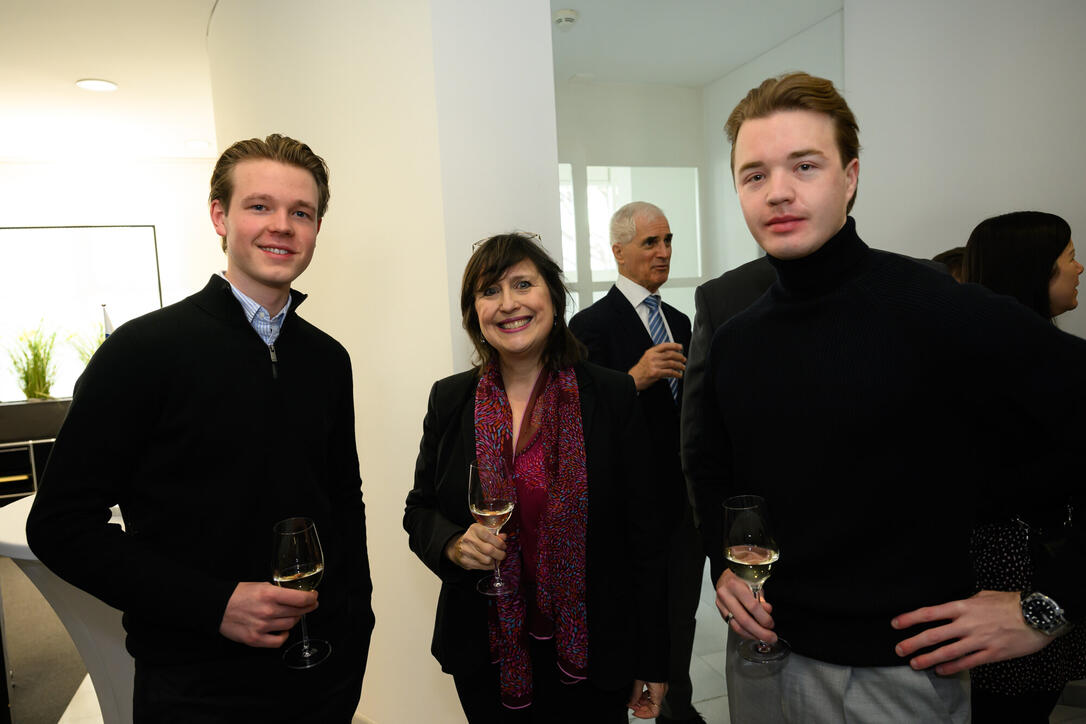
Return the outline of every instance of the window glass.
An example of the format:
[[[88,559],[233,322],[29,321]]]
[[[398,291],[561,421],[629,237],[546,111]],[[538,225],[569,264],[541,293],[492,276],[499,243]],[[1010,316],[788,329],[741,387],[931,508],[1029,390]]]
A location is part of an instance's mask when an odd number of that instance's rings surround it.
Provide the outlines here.
[[[651,202],[661,208],[667,217],[674,238],[671,274],[672,278],[699,278],[701,274],[700,231],[699,230],[697,168],[590,166],[586,168],[587,182],[589,236],[592,281],[612,281],[618,276],[611,248],[609,224],[611,216],[622,205],[635,200]]]
[[[53,337],[52,360],[57,374],[50,393],[54,398],[71,396],[75,382],[87,363],[83,355],[94,351],[104,330],[103,306],[114,327],[162,306],[154,226],[36,227],[0,228],[0,258],[5,259],[0,287],[8,301],[0,315],[0,401],[24,400],[8,353],[24,349],[19,336],[40,329],[47,339]]]
[[[571,164],[559,164],[560,218],[562,237],[562,266],[567,283],[572,283],[578,280],[577,263],[576,232],[576,223],[574,193]]]
[[[695,306],[694,303],[694,293],[697,286],[681,286],[668,283],[661,287],[660,291],[661,299],[685,314],[692,322],[694,317]]]

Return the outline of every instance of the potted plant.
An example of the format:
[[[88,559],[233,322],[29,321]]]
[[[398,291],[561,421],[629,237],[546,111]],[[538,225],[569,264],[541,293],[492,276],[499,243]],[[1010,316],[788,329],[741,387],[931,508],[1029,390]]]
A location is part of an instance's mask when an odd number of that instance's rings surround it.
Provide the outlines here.
[[[14,350],[8,351],[21,388],[27,399],[50,399],[49,391],[55,380],[56,370],[52,358],[56,333],[46,334],[41,324],[36,330],[23,332],[19,338],[18,344]]]
[[[104,341],[106,337],[103,323],[99,323],[96,328],[94,333],[91,337],[81,334],[72,334],[68,339],[69,343],[78,355],[84,366],[86,366],[97,349]]]

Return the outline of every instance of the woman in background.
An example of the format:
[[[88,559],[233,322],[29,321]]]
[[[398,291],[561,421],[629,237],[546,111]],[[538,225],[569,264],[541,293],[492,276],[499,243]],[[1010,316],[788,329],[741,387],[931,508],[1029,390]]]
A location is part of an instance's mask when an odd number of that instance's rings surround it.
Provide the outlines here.
[[[963,282],[963,264],[965,252],[965,247],[959,246],[937,254],[931,260],[945,265],[947,270],[956,281]]]
[[[1070,227],[1064,219],[1052,214],[1030,211],[1007,214],[982,221],[973,231],[966,247],[963,279],[1013,297],[1048,320],[1077,307],[1077,284],[1084,267],[1075,260]],[[980,724],[987,722],[1046,723],[1067,682],[1086,676],[1086,628],[1079,627],[1060,637],[1035,654],[973,669],[971,673],[973,723]],[[1014,517],[978,527],[973,534],[973,554],[979,589],[1031,592],[1034,566],[1029,537],[1040,533],[1037,522]],[[1067,509],[1054,515],[1048,526],[1049,531],[1072,523],[1074,501],[1068,501]],[[1040,481],[1023,481],[1024,487]]]
[[[1075,251],[1069,224],[1058,215],[1033,211],[1021,211],[990,218],[980,223],[973,231],[966,246],[964,280],[982,285],[998,293],[1012,296],[1042,316],[1050,319],[1077,307],[1077,285],[1083,266],[1075,260]]]
[[[581,361],[582,349],[565,324],[566,291],[559,268],[536,241],[518,233],[485,239],[472,254],[464,274],[461,295],[463,322],[480,362],[474,369],[437,381],[431,390],[412,490],[407,498],[404,524],[412,550],[442,581],[431,650],[445,672],[452,674],[460,701],[470,722],[627,722],[627,705],[640,718],[656,717],[666,688],[667,645],[663,534],[658,528],[659,497],[641,455],[646,435],[631,377]],[[502,497],[516,500],[512,518],[498,537],[473,520],[468,505],[468,469],[476,461],[481,469],[512,471],[495,482]],[[475,589],[481,573],[489,574],[499,562],[504,584],[516,587],[515,595],[487,598]]]

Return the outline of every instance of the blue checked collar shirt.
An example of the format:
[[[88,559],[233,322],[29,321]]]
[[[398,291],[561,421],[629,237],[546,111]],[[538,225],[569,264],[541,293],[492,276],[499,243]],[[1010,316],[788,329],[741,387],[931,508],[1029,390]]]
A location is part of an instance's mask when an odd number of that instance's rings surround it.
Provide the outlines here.
[[[230,282],[232,292],[241,305],[250,324],[264,342],[268,345],[272,345],[278,338],[282,324],[291,305],[292,300],[289,295],[283,308],[273,316],[266,309],[243,293]],[[221,272],[220,276],[226,279],[225,272]]]

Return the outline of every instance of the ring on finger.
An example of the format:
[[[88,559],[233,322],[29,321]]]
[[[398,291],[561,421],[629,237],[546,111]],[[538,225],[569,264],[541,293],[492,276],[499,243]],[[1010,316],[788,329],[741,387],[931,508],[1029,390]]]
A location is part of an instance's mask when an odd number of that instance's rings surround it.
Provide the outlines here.
[[[724,621],[726,625],[730,625],[731,621],[736,617],[731,613],[729,611],[724,617]]]

